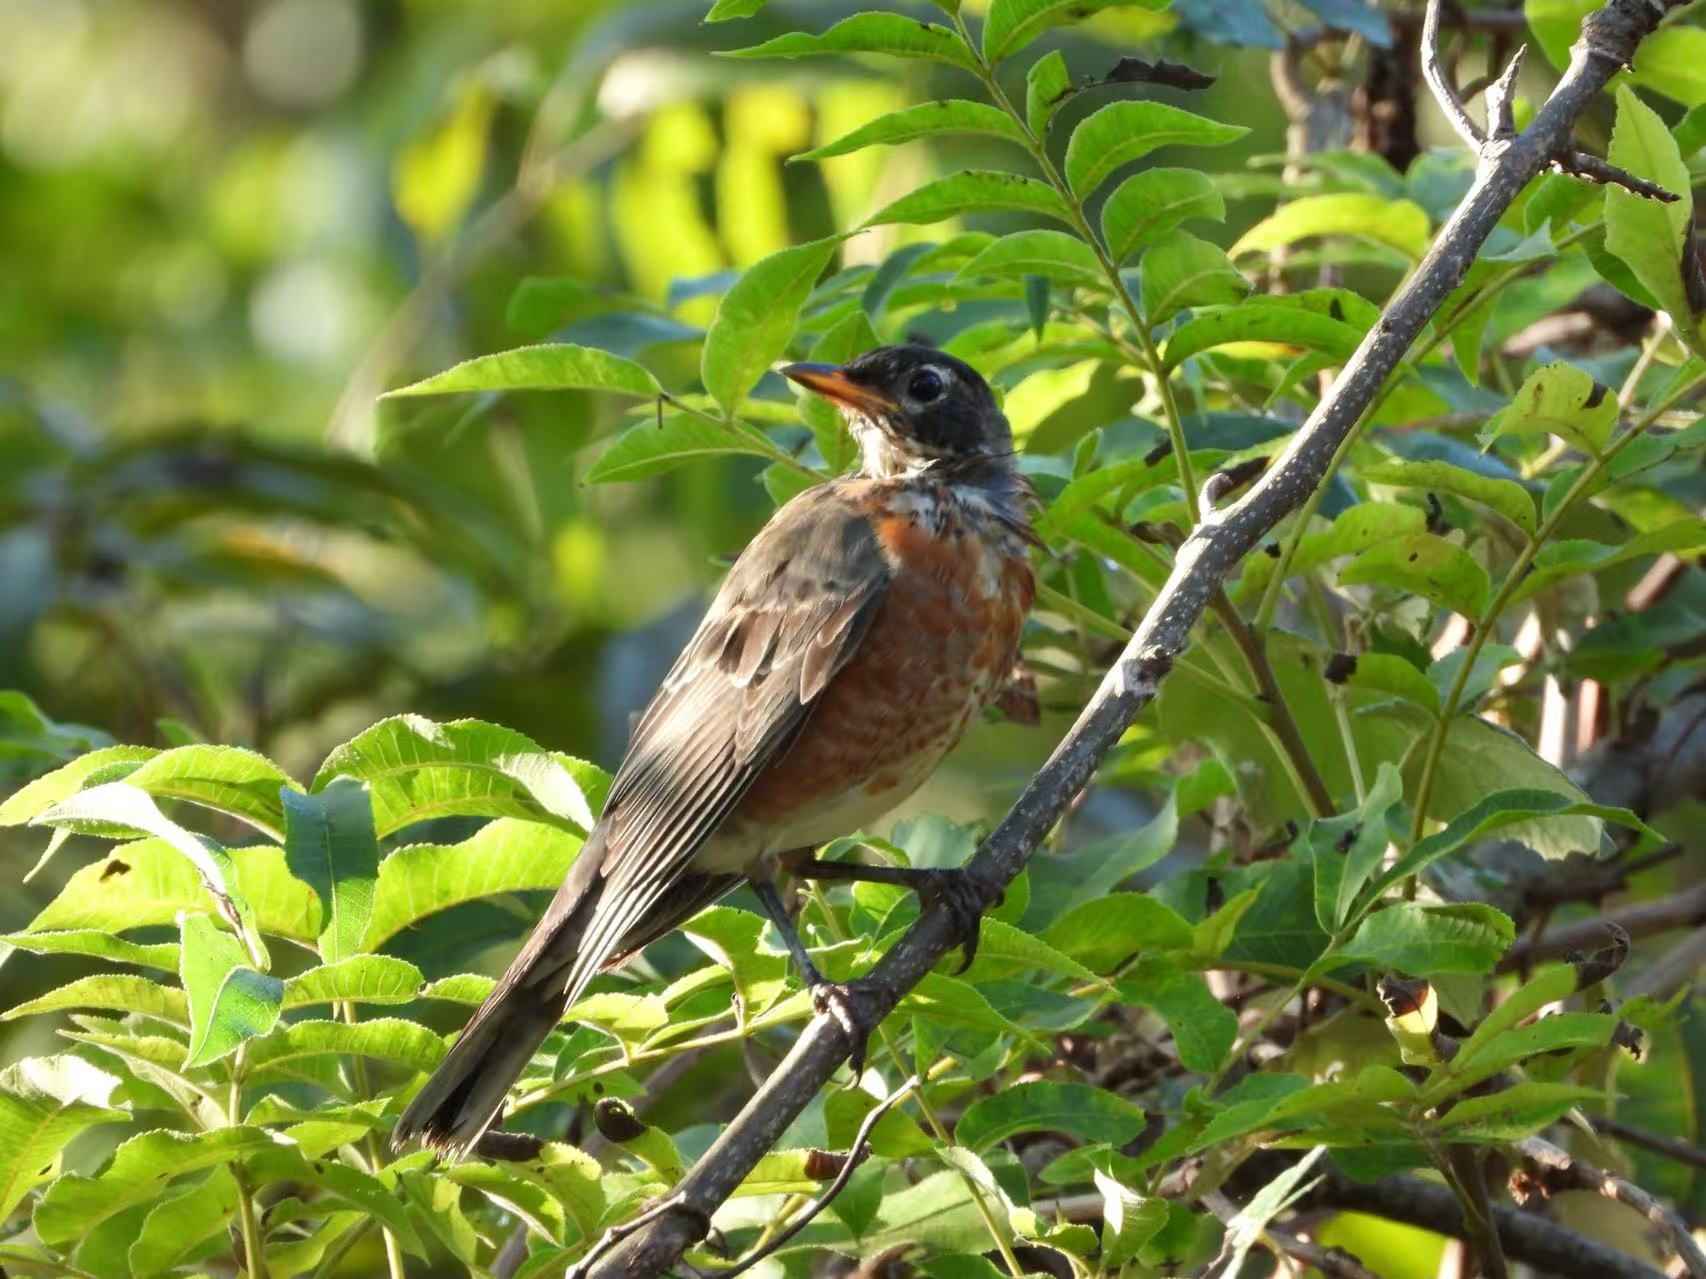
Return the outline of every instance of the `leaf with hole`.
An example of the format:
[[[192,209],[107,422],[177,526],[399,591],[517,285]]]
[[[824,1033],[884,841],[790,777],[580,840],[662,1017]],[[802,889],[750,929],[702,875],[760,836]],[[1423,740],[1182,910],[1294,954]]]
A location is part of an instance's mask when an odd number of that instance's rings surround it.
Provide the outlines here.
[[[1555,434],[1589,455],[1599,457],[1616,426],[1620,411],[1616,395],[1582,369],[1561,362],[1546,365],[1527,378],[1509,406],[1489,422],[1482,436],[1483,444],[1505,435]]]
[[[1231,256],[1287,248],[1303,240],[1332,235],[1345,235],[1368,240],[1397,250],[1412,259],[1419,259],[1426,251],[1431,232],[1427,212],[1409,200],[1395,200],[1368,193],[1337,193],[1302,197],[1283,203],[1277,211],[1245,232],[1231,249]]]

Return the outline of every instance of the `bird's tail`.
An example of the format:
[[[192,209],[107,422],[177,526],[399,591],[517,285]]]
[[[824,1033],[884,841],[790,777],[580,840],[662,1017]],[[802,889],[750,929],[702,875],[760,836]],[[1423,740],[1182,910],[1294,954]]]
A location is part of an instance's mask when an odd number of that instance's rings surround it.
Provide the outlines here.
[[[394,1148],[417,1136],[435,1149],[466,1154],[490,1126],[509,1090],[599,966],[602,956],[580,954],[582,937],[598,902],[602,882],[597,872],[603,849],[597,833],[589,840],[534,933],[483,1004],[470,1019],[455,1045],[396,1123],[391,1140]]]

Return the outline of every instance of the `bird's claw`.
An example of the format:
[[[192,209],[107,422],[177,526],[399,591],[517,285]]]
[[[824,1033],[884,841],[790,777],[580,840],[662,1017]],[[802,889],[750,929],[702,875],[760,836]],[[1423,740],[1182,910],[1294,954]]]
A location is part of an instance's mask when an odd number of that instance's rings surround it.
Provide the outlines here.
[[[832,1016],[850,1043],[849,1064],[855,1078],[862,1075],[866,1061],[869,1038],[875,1029],[877,1020],[866,1004],[868,994],[855,985],[823,980],[811,986],[812,1005],[817,1013]]]
[[[921,901],[927,903],[940,903],[951,918],[957,943],[962,951],[962,961],[954,975],[964,974],[972,965],[978,949],[984,905],[981,894],[974,887],[968,872],[962,868],[932,869],[920,883],[918,890]]]

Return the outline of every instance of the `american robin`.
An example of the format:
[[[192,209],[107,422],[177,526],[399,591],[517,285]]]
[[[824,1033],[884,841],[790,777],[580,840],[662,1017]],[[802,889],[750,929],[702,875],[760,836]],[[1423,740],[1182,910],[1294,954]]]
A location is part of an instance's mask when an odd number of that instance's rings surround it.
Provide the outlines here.
[[[833,1011],[863,1047],[855,1000],[816,971],[776,890],[776,874],[895,883],[944,901],[959,917],[968,962],[976,941],[980,903],[956,871],[815,861],[811,850],[880,817],[919,787],[1002,687],[1011,671],[1035,586],[1028,558],[1030,487],[1016,471],[1010,429],[985,381],[968,364],[930,347],[901,345],[875,349],[841,367],[802,362],[781,371],[838,406],[862,452],[859,472],[807,490],[782,507],[736,561],[704,619],[639,720],[599,821],[535,932],[395,1127],[395,1144],[418,1135],[434,1147],[467,1151],[490,1125],[509,1088],[594,975],[619,963],[744,882],[750,885],[784,938],[818,1007]]]

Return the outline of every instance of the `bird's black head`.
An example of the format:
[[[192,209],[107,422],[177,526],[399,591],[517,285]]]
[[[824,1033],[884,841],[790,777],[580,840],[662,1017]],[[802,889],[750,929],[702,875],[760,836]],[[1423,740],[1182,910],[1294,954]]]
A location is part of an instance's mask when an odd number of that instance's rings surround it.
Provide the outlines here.
[[[1011,431],[984,379],[966,363],[937,349],[918,345],[893,345],[873,349],[840,366],[807,362],[787,366],[781,371],[792,380],[830,399],[841,410],[862,450],[865,474],[896,475],[934,465],[1009,461],[1013,452]]]

